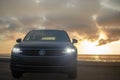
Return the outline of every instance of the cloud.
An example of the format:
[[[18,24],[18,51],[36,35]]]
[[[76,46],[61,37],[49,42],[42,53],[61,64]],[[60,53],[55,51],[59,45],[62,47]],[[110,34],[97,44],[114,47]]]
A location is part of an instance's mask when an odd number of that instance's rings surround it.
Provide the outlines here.
[[[114,28],[111,29],[109,28],[105,29],[104,30],[105,33],[106,31],[107,39],[104,40],[104,39],[99,40],[99,44],[97,45],[101,45],[106,44],[111,42],[120,40],[120,29]]]
[[[84,18],[86,17],[78,16],[80,17],[73,15],[72,16],[70,15],[65,14],[63,15],[64,14],[58,15],[60,14],[53,15],[49,14],[51,15],[41,16],[29,16],[23,17],[25,16],[19,17],[12,17],[4,19],[5,20],[7,20],[3,22],[5,23],[1,23],[2,25],[0,27],[3,27],[0,29],[0,33],[6,36],[5,40],[6,39],[13,39],[15,35],[13,34],[11,34],[17,32],[26,33],[31,30],[36,29],[46,29],[44,28],[51,29],[63,29],[69,32],[77,32],[80,36],[84,36],[83,37],[82,39],[86,39],[85,38],[90,40],[97,39],[98,37],[97,30],[98,32],[98,30],[91,18],[92,17],[87,18],[89,17]],[[10,33],[11,31],[12,33]]]
[[[13,18],[9,17],[7,18],[1,18],[0,29],[0,34],[1,34],[0,38],[1,36],[0,40],[11,40],[16,38],[16,33],[26,34],[28,31],[35,29],[41,29],[45,27],[41,26],[39,25],[41,24],[36,24],[35,22],[31,23],[31,21],[33,21],[34,17],[33,19],[31,18],[30,20],[26,19],[22,21],[27,21],[24,23],[20,20],[22,19],[17,18],[19,17],[13,17],[15,18],[11,17]],[[35,23],[36,25],[37,26],[34,25]]]
[[[26,9],[20,7],[23,7],[20,5],[14,0],[13,1],[13,3],[11,1],[8,6],[4,6],[6,10],[2,11],[6,14],[5,15],[11,14],[13,16],[3,17],[5,21],[3,25],[3,22],[0,23],[4,26],[2,26],[2,30],[1,28],[0,31],[4,31],[5,32],[0,32],[2,34],[7,35],[9,31],[10,32],[17,32],[26,33],[31,30],[34,29],[41,29],[45,28],[50,29],[63,29],[69,32],[72,32],[72,29],[75,33],[76,32],[81,36],[83,36],[82,40],[83,39],[88,39],[92,40],[97,38],[98,36],[97,32],[98,30],[96,26],[91,18],[91,15],[96,12],[99,8],[99,2],[98,0],[94,0],[91,2],[90,2],[87,0],[41,0],[38,2],[31,4],[33,1],[30,0],[30,3],[25,3],[21,5],[26,6],[32,8],[31,11],[32,12],[34,12],[33,7],[34,9],[39,8],[39,12],[35,15],[31,14],[31,13],[29,14],[29,11],[25,11]],[[7,13],[6,8],[8,8],[9,5],[9,10],[10,9],[13,8],[8,14]],[[29,5],[34,5],[36,4],[38,6],[36,7],[31,6]],[[21,15],[17,13],[22,12],[23,12],[23,14]],[[20,1],[19,1],[20,4],[24,2]],[[14,3],[15,5],[11,6],[13,7],[10,6]],[[17,3],[18,5],[18,7],[16,7]],[[7,38],[9,39],[8,35]],[[6,1],[4,2],[3,0],[4,4]],[[11,36],[10,36],[11,38],[13,37]],[[14,9],[13,6],[15,7]],[[20,10],[22,9],[22,11]],[[28,15],[26,15],[27,13]],[[17,9],[19,10],[16,10]],[[39,16],[38,14],[39,13]]]
[[[86,0],[20,0],[18,1],[14,0],[8,1],[10,0],[1,0],[0,3],[0,7],[1,13],[0,11],[0,16],[19,16],[23,15],[21,16],[26,15],[38,15],[43,13],[47,14],[46,13],[64,12],[68,12],[68,13],[72,12],[76,13],[80,13],[80,15],[91,15],[91,14],[96,12],[98,9],[100,5],[99,4],[99,0],[94,0],[90,1]]]
[[[15,33],[19,32],[25,34],[29,31],[35,29],[63,29],[70,33],[70,36],[78,38],[79,40],[82,40],[87,39],[91,41],[98,40],[100,35],[99,36],[99,31],[101,30],[106,34],[107,38],[108,39],[100,39],[98,45],[102,45],[110,42],[119,40],[120,39],[118,34],[120,34],[120,26],[119,28],[120,22],[119,24],[120,21],[119,0],[90,0],[92,1],[86,0],[37,0],[37,3],[36,0],[21,0],[19,1],[13,0],[11,1],[2,1],[0,7],[1,13],[0,11],[0,16],[2,16],[0,19],[0,34],[5,35],[2,38],[10,40],[9,39],[15,38]],[[92,15],[97,15],[96,20],[91,18]],[[72,35],[73,33],[77,33],[77,35]],[[97,22],[97,25],[94,23]],[[98,27],[99,25],[100,27],[100,28]],[[79,38],[78,37],[79,34]]]
[[[97,21],[100,26],[119,26],[120,25],[119,20],[120,22],[120,0],[105,0],[101,1],[101,8],[97,14],[98,16]]]
[[[97,21],[100,26],[118,26],[119,28],[120,22],[119,24],[120,20],[120,11],[113,10],[109,9],[103,9],[99,12],[101,13],[98,13],[98,16]]]
[[[1,17],[6,16],[13,16],[28,15],[35,15],[39,14],[39,7],[35,2],[35,0],[16,0],[18,1],[14,0],[0,0],[0,11],[1,9],[0,14]]]
[[[120,11],[120,0],[104,0],[101,2],[101,6],[104,8],[112,9],[118,11]]]
[[[103,1],[101,7],[102,5],[102,7],[98,13],[97,14],[97,19],[96,20],[98,25],[101,27],[102,31],[104,31],[107,37],[107,39],[103,39],[99,40],[99,45],[101,45],[106,44],[111,42],[120,40],[120,35],[119,37],[120,31],[120,0],[106,0],[108,1]]]

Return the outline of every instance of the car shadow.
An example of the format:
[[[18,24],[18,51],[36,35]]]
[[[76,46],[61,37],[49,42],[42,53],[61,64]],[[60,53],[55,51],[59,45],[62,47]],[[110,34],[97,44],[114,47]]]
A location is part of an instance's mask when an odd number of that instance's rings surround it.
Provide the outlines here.
[[[48,73],[26,73],[19,79],[15,79],[12,77],[11,76],[11,80],[78,80],[76,79],[69,79],[66,74],[62,74]]]

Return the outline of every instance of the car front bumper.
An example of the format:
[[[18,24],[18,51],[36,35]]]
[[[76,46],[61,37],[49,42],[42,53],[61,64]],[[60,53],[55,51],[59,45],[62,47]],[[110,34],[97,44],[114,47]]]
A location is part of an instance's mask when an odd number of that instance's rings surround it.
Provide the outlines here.
[[[60,72],[64,73],[72,71],[76,66],[77,59],[76,56],[71,55],[61,56],[26,56],[18,54],[15,54],[11,56],[11,63],[10,63],[12,71],[13,70],[25,72],[57,72],[61,73]]]

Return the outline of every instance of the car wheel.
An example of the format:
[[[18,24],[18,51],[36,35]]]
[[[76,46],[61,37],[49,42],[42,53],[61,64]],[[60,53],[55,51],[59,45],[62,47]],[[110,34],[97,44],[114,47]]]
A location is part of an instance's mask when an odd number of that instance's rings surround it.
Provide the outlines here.
[[[68,74],[68,78],[73,79],[75,79],[77,76],[76,70],[75,72],[71,72]]]
[[[77,67],[72,68],[73,70],[68,73],[68,78],[75,79],[77,76]]]
[[[11,73],[12,72],[13,77],[18,79],[21,78],[23,73],[18,71],[13,71],[12,69]]]

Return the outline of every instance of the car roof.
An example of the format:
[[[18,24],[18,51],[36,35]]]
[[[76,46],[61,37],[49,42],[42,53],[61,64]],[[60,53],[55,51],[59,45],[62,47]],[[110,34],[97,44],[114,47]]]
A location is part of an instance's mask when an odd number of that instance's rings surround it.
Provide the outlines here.
[[[61,31],[66,32],[64,30],[60,30],[54,29],[43,29],[41,30],[32,30],[29,32],[41,31]]]

